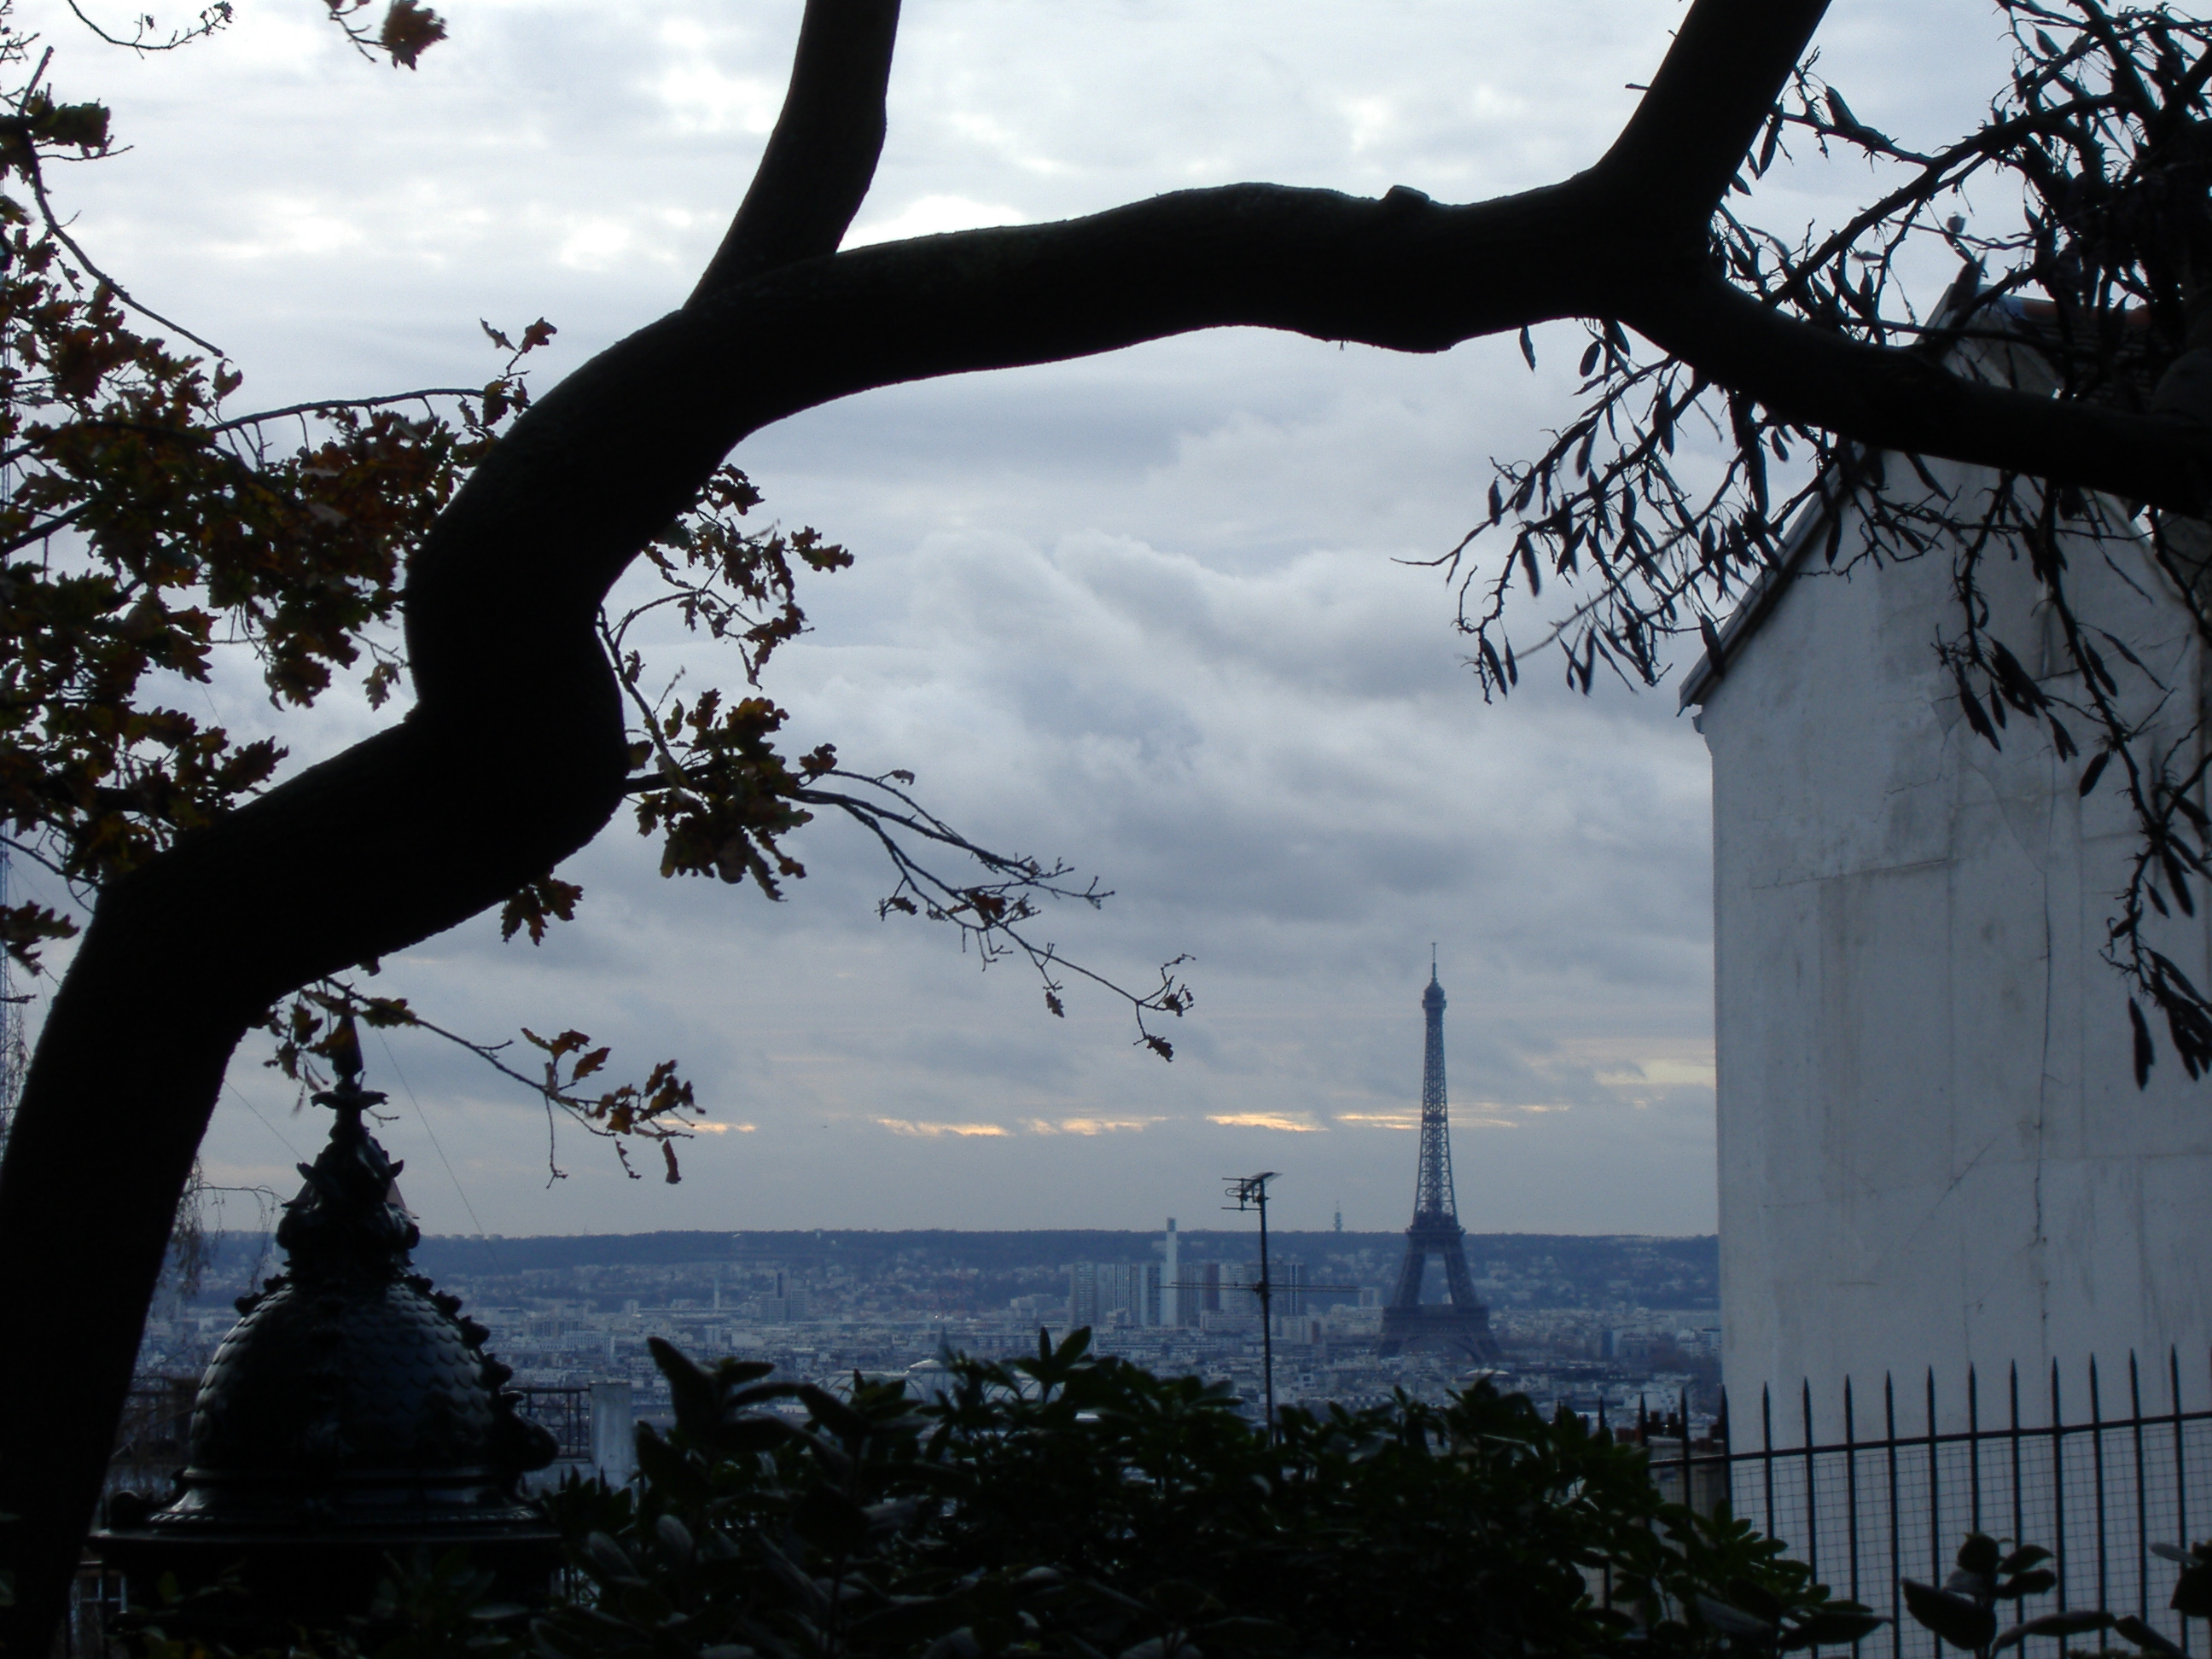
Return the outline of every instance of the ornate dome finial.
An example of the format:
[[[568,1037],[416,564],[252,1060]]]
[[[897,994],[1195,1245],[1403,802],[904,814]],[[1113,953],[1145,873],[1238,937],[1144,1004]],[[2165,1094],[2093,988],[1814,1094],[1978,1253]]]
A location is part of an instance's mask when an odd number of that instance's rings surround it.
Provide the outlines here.
[[[387,1098],[382,1092],[362,1089],[362,1058],[350,1011],[344,1014],[326,1052],[340,1076],[337,1088],[315,1094],[314,1103],[333,1109],[336,1117],[329,1140],[313,1164],[297,1165],[307,1184],[285,1206],[286,1214],[276,1232],[277,1243],[288,1252],[292,1277],[303,1282],[343,1277],[395,1279],[408,1271],[410,1250],[420,1242],[419,1230],[397,1199],[395,1182],[404,1164],[391,1158],[363,1123],[363,1112]]]

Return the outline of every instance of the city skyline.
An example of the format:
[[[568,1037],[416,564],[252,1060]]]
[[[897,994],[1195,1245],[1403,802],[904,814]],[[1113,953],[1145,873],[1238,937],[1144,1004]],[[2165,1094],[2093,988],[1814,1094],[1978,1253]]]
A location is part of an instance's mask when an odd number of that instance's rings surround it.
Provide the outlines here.
[[[1194,1230],[1183,1280],[1198,1292],[1180,1311],[1165,1298],[1177,1226],[1142,1234],[927,1232],[658,1235],[630,1239],[424,1240],[412,1262],[488,1331],[486,1344],[525,1394],[525,1409],[576,1445],[586,1399],[596,1414],[601,1383],[627,1384],[623,1396],[643,1417],[665,1424],[672,1402],[649,1345],[655,1337],[702,1361],[729,1353],[841,1391],[856,1374],[903,1377],[927,1395],[945,1352],[1015,1356],[1089,1328],[1093,1351],[1232,1388],[1250,1416],[1267,1395],[1269,1345],[1281,1403],[1381,1405],[1400,1390],[1434,1401],[1465,1382],[1471,1356],[1461,1352],[1397,1352],[1377,1338],[1401,1243],[1395,1234],[1276,1234],[1273,1321],[1262,1338],[1251,1232]],[[1692,1391],[1711,1410],[1717,1340],[1716,1240],[1475,1237],[1483,1292],[1498,1303],[1508,1352],[1492,1352],[1484,1369],[1540,1403],[1628,1420],[1652,1397],[1668,1403]],[[196,1376],[237,1321],[232,1299],[277,1265],[270,1241],[216,1240],[196,1288],[161,1298],[141,1351],[139,1416],[180,1423],[179,1380]],[[158,1489],[167,1471],[133,1465],[123,1478]]]

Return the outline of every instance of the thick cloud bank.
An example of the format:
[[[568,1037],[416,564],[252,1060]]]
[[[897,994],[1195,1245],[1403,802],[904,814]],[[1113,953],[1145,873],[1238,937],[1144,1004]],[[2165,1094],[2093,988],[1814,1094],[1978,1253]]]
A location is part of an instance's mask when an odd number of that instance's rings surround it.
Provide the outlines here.
[[[1419,561],[1448,550],[1479,509],[1491,456],[1522,453],[1565,412],[1577,332],[1540,331],[1538,375],[1504,342],[1416,360],[1249,333],[1168,342],[1104,360],[877,393],[763,433],[738,455],[786,523],[814,523],[860,558],[805,594],[818,628],[776,664],[802,745],[831,738],[855,766],[913,769],[928,803],[979,840],[1096,871],[1117,896],[1042,928],[1078,959],[1133,982],[1182,951],[1198,1000],[1163,1066],[1107,997],[1073,986],[1063,1023],[1012,964],[979,975],[939,928],[875,915],[882,861],[850,826],[823,823],[795,844],[813,872],[781,907],[744,892],[659,879],[653,851],[618,825],[565,871],[590,889],[580,923],[533,951],[481,921],[386,964],[386,981],[472,1034],[578,1025],[617,1045],[618,1067],[682,1056],[714,1121],[685,1152],[684,1185],[625,1182],[602,1149],[568,1133],[549,1188],[545,1127],[526,1097],[424,1039],[369,1045],[411,1201],[434,1232],[811,1226],[1135,1226],[1211,1212],[1221,1174],[1276,1168],[1285,1225],[1401,1226],[1410,1205],[1420,1066],[1419,994],[1435,942],[1445,985],[1462,1213],[1476,1230],[1704,1231],[1713,1225],[1709,857],[1705,753],[1668,693],[1571,697],[1541,662],[1509,707],[1485,708],[1459,659],[1447,586]],[[109,92],[131,156],[80,173],[82,237],[148,298],[228,345],[258,400],[482,380],[494,366],[475,319],[561,325],[549,377],[678,301],[720,231],[779,103],[797,7],[453,0],[453,39],[398,76],[350,59],[309,0],[264,0],[223,38],[166,61],[94,56],[57,7],[64,93]],[[890,144],[856,241],[1079,213],[1167,189],[1247,178],[1473,198],[1559,177],[1596,156],[1663,49],[1677,7],[1621,0],[1554,5],[912,0],[895,77]],[[1988,17],[1839,6],[1829,51],[1863,116],[1935,136],[1971,115],[1969,63],[1996,64]],[[322,1131],[244,1054],[209,1148],[211,1176],[286,1190]],[[301,759],[374,725],[341,701],[293,744]],[[243,730],[266,718],[244,684],[208,693]],[[1826,212],[1819,180],[1786,213]]]

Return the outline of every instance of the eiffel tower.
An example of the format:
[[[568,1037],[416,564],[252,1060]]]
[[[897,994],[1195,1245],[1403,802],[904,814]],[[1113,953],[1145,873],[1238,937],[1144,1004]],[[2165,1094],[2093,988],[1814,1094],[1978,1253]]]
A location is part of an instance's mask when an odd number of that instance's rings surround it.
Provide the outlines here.
[[[1489,1363],[1500,1356],[1490,1330],[1487,1309],[1476,1298],[1463,1248],[1464,1230],[1458,1220],[1450,1156],[1442,1022],[1445,1001],[1432,959],[1431,979],[1421,1000],[1426,1022],[1420,1152],[1414,1213],[1407,1234],[1407,1248],[1393,1296],[1383,1313],[1379,1352],[1386,1356],[1412,1350],[1438,1350]],[[1424,1305],[1420,1299],[1428,1260],[1431,1255],[1442,1259],[1449,1302]]]

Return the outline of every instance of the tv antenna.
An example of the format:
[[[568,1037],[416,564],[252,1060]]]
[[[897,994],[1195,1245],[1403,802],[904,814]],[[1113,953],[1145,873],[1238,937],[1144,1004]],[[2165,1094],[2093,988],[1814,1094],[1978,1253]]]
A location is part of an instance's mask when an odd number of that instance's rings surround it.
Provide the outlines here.
[[[1277,1433],[1272,1346],[1272,1285],[1269,1265],[1267,1210],[1268,1200],[1267,1183],[1279,1177],[1279,1172],[1267,1171],[1247,1177],[1224,1177],[1225,1194],[1231,1201],[1222,1207],[1241,1212],[1256,1209],[1259,1217],[1261,1254],[1259,1282],[1253,1288],[1260,1301],[1263,1347],[1263,1370],[1267,1434],[1272,1444]]]

